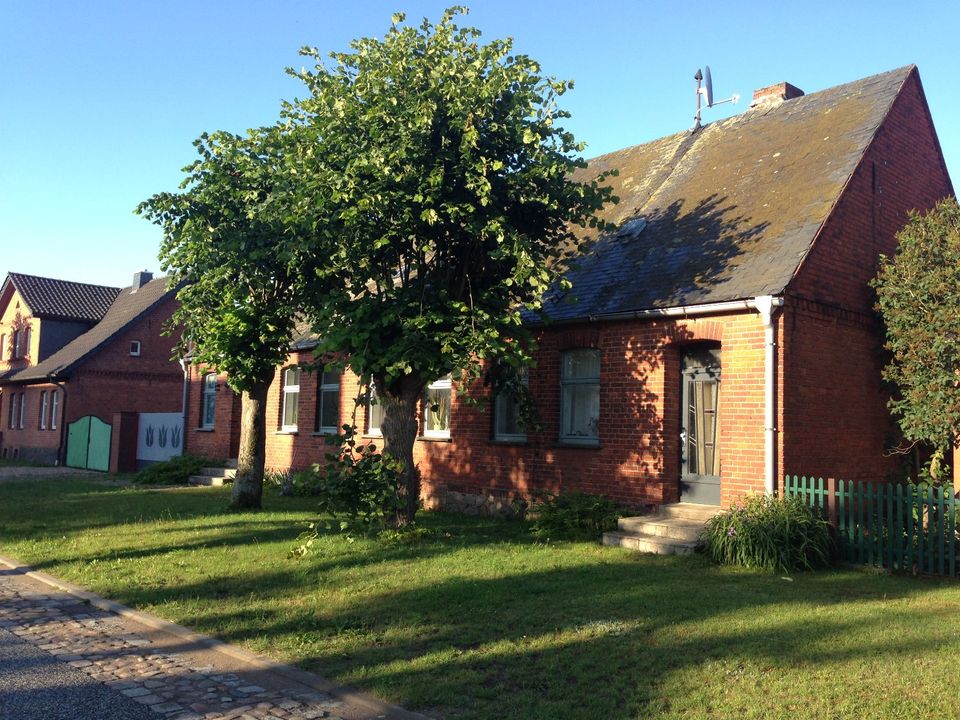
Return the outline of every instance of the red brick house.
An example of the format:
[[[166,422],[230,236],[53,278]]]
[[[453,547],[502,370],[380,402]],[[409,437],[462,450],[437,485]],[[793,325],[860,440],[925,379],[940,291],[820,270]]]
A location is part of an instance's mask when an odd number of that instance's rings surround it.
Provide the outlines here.
[[[439,380],[429,390],[416,451],[428,503],[498,503],[533,490],[578,490],[608,495],[634,507],[683,501],[726,505],[747,491],[774,491],[786,471],[883,480],[896,462],[883,453],[896,436],[881,387],[880,331],[869,286],[880,254],[894,252],[896,234],[912,209],[925,210],[953,192],[916,68],[911,66],[807,95],[786,82],[756,91],[752,107],[737,116],[593,159],[588,172],[618,168],[612,183],[621,202],[604,213],[620,230],[599,239],[569,276],[574,285],[569,297],[552,296],[545,307],[549,322],[535,321],[540,347],[527,381],[539,413],[540,429],[518,427],[512,402],[480,386],[471,391],[486,402],[475,408],[458,402],[448,380]],[[354,376],[298,371],[296,365],[311,358],[307,336],[294,344],[287,366],[278,369],[269,404],[267,466],[300,469],[323,458],[325,435],[350,418],[361,392]],[[235,453],[239,404],[219,377],[191,368],[187,450],[222,457]],[[357,422],[370,436],[377,436],[377,407],[359,403]]]
[[[175,293],[167,288],[165,279],[152,280],[150,272],[135,273],[133,285],[124,289],[83,284],[10,272],[0,291],[0,457],[29,459],[52,464],[66,462],[69,441],[67,429],[78,419],[91,416],[110,428],[109,469],[133,469],[129,455],[136,450],[136,412],[181,412],[183,392],[183,373],[178,363],[169,359],[176,338],[162,335],[163,325],[175,309]]]

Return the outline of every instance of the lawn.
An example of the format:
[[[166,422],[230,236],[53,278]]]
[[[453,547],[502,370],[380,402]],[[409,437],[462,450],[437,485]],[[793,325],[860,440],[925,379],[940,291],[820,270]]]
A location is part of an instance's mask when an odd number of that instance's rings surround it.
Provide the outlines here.
[[[536,543],[519,524],[424,512],[421,522],[438,536],[410,545],[322,537],[316,554],[299,561],[286,556],[310,516],[311,500],[267,496],[263,513],[227,513],[228,489],[122,489],[72,479],[0,484],[0,552],[109,597],[366,690],[415,710],[446,718],[589,719],[736,717],[912,718],[960,716],[952,686],[960,651],[960,585],[952,581],[898,577],[846,570],[783,577],[763,573],[714,568],[698,558],[644,556],[591,543]]]

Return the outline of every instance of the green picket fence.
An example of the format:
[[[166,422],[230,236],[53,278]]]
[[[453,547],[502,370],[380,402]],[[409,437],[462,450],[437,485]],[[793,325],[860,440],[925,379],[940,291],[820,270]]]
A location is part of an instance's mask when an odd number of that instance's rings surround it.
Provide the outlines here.
[[[802,497],[812,507],[818,508],[835,529],[841,559],[850,563],[867,564],[892,570],[958,576],[958,502],[951,487],[918,486],[887,483],[870,483],[787,475],[784,482],[785,495]]]

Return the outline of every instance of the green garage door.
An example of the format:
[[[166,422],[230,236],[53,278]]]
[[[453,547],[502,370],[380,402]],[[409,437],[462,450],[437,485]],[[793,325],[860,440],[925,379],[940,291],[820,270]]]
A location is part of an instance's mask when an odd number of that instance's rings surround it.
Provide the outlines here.
[[[109,470],[110,449],[112,434],[112,427],[95,416],[85,416],[70,424],[68,430],[66,464],[71,467],[96,470],[105,472]]]

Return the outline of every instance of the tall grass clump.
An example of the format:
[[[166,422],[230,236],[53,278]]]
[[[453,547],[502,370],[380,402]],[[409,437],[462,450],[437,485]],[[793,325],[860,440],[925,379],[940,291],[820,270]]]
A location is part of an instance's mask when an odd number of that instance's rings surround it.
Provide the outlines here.
[[[717,563],[785,572],[816,569],[830,565],[833,552],[833,544],[828,523],[799,497],[774,497],[763,495],[755,495],[709,520],[701,536],[699,549]]]

